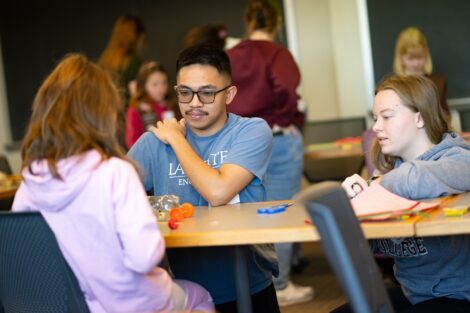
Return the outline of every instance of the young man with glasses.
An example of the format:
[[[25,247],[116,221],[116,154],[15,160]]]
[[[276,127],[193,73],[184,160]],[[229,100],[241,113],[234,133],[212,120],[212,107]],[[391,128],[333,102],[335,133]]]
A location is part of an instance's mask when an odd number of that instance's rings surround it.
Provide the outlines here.
[[[229,203],[264,201],[266,196],[263,180],[271,154],[272,133],[266,122],[258,118],[244,118],[227,112],[227,107],[235,96],[237,89],[231,83],[231,71],[229,58],[222,50],[209,46],[194,46],[181,52],[177,61],[177,85],[175,89],[183,119],[179,121],[171,120],[158,122],[151,132],[145,133],[129,151],[129,156],[138,163],[143,172],[143,184],[148,193],[156,195],[173,194],[179,196],[181,202],[189,202],[197,206],[206,205],[217,206]],[[227,247],[168,249],[168,256],[172,270],[177,278],[193,280],[204,286],[211,293],[218,312],[236,312],[236,296],[231,248]],[[258,249],[246,247],[246,251],[253,308],[253,312],[279,312],[275,291],[272,282],[272,275],[277,273],[277,265],[274,258],[269,258]]]

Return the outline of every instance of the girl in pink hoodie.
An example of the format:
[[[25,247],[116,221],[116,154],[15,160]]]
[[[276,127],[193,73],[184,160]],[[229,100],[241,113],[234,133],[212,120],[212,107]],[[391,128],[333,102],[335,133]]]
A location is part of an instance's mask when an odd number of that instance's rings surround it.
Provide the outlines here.
[[[165,246],[154,215],[133,164],[124,158],[115,137],[117,115],[121,107],[117,90],[106,72],[80,55],[70,55],[63,60],[42,84],[34,101],[32,118],[22,146],[23,170],[23,181],[16,195],[13,206],[13,211],[40,211],[57,238],[61,251],[77,277],[81,288],[91,312],[185,312],[191,310],[214,312],[211,296],[200,286],[189,281],[173,280],[165,270],[157,266],[164,254]]]

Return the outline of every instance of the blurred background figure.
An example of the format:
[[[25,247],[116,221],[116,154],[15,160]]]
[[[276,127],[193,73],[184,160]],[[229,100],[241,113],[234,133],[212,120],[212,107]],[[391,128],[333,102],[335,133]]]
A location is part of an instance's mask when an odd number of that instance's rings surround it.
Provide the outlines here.
[[[99,66],[100,65],[111,73],[120,89],[125,107],[118,119],[118,131],[117,136],[119,143],[124,150],[126,150],[125,135],[125,126],[126,128],[125,114],[130,96],[136,93],[136,78],[137,72],[142,62],[140,55],[145,39],[145,29],[143,23],[137,16],[127,15],[118,18],[114,25],[111,36],[105,49],[102,53],[98,61]]]
[[[145,29],[143,23],[140,18],[131,15],[127,15],[118,18],[114,25],[111,36],[105,49],[98,60],[98,64],[111,71],[116,77],[117,81],[123,92],[126,100],[128,100],[130,95],[135,91],[135,79],[139,68],[142,62],[140,54],[145,40]]]
[[[190,29],[186,35],[184,39],[184,48],[200,44],[207,44],[215,46],[221,49],[228,49],[238,44],[241,40],[240,38],[230,37],[227,30],[226,26],[222,24],[209,24],[202,26],[196,26]]]
[[[165,69],[157,62],[151,61],[143,64],[138,71],[136,82],[136,90],[135,94],[131,99],[127,110],[126,121],[126,130],[125,137],[128,150],[146,130],[149,126],[154,126],[156,122],[161,120],[170,119],[176,116],[179,120],[182,117],[175,105],[174,94],[169,87],[168,79],[168,75]]]
[[[224,50],[227,36],[227,30],[225,26],[221,24],[208,24],[203,26],[196,26],[190,29],[186,35],[184,39],[184,48],[201,44],[209,44],[217,47]]]
[[[450,122],[450,114],[446,94],[446,80],[444,76],[432,72],[433,68],[433,64],[426,37],[417,27],[408,27],[400,32],[397,39],[395,49],[395,53],[393,65],[393,70],[396,75],[423,75],[431,79],[436,86],[438,90],[440,98],[440,103],[443,110],[447,117],[447,121]]]
[[[227,51],[232,65],[232,82],[238,89],[237,95],[228,108],[232,113],[248,117],[260,117],[267,121],[273,132],[273,146],[272,157],[267,171],[266,180],[267,200],[287,200],[292,198],[300,189],[303,164],[303,149],[301,131],[304,121],[304,114],[298,110],[298,101],[299,97],[296,90],[300,82],[300,72],[290,52],[284,47],[274,43],[274,39],[281,26],[281,18],[277,8],[267,1],[251,1],[246,7],[244,19],[248,38]],[[279,305],[284,306],[311,300],[313,296],[313,288],[296,285],[290,281],[290,269],[293,262],[299,262],[300,250],[300,244],[284,243],[275,245],[278,258],[280,275],[274,281]]]

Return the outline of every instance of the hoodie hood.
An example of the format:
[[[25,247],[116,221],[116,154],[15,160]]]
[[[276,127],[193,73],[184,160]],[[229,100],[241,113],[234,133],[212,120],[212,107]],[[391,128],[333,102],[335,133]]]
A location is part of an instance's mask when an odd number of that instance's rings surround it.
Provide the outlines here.
[[[83,189],[91,178],[93,172],[102,160],[101,155],[95,150],[91,150],[82,154],[70,157],[60,160],[57,164],[57,168],[58,172],[62,178],[62,180],[52,176],[47,161],[43,160],[34,161],[31,165],[31,173],[27,167],[22,170],[23,180],[23,188],[25,188],[25,194],[29,196],[31,210],[59,211],[67,207]]]
[[[439,155],[454,147],[458,147],[462,148],[466,150],[470,150],[470,146],[455,132],[448,132],[443,135],[442,139],[439,143],[422,155],[419,159],[427,160],[428,159],[432,159],[434,155]]]
[[[456,153],[462,149],[466,150],[470,150],[470,145],[465,142],[457,133],[453,132],[449,132],[444,134],[441,141],[430,149],[417,158],[417,160],[439,160],[442,156],[450,154]],[[398,158],[395,164],[395,168],[403,164],[403,160]]]

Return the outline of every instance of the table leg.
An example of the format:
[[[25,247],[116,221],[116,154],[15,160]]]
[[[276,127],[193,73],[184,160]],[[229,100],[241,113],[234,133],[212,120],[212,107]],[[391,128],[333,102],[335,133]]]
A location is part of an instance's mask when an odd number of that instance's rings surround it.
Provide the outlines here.
[[[249,281],[249,275],[248,271],[244,246],[235,246],[234,251],[234,269],[237,300],[238,313],[252,313],[251,299],[251,295]]]

